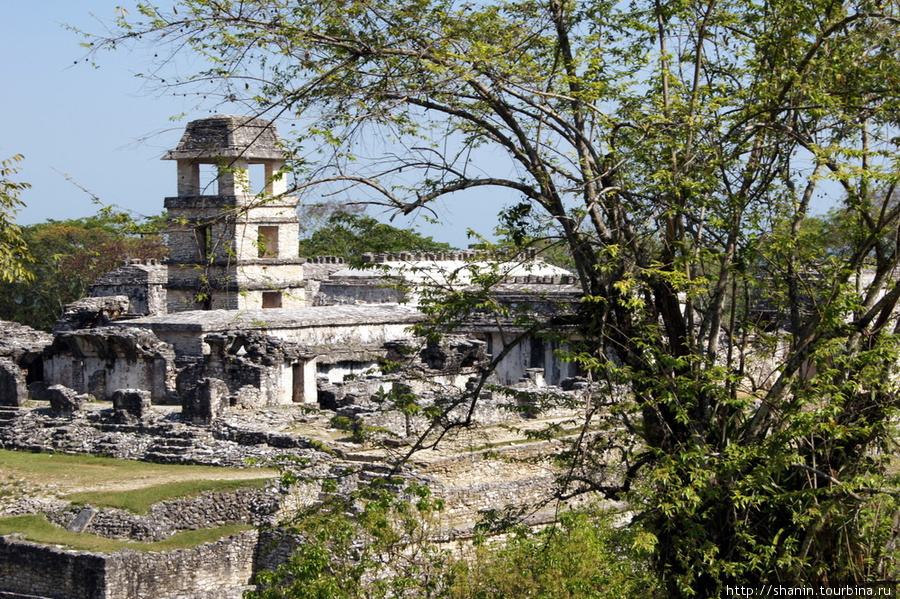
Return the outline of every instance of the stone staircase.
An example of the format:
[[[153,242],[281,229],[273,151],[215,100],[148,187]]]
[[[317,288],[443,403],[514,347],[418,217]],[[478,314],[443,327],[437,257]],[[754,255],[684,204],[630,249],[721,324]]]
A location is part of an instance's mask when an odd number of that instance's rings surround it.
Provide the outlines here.
[[[143,459],[147,461],[168,464],[185,463],[206,464],[215,458],[216,452],[214,439],[212,433],[206,429],[196,428],[175,430],[174,427],[168,434],[158,435],[145,452]]]
[[[13,425],[14,421],[18,419],[19,415],[19,408],[11,406],[0,406],[0,428],[5,428]]]

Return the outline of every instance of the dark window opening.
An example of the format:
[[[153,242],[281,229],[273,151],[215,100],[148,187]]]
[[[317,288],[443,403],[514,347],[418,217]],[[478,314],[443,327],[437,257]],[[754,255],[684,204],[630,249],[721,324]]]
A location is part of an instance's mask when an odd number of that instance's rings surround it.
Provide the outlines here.
[[[43,359],[39,356],[28,360],[24,360],[22,365],[25,371],[26,379],[26,383],[39,382],[44,380]]]
[[[278,226],[260,226],[258,229],[258,258],[276,258],[278,255]]]
[[[211,232],[209,224],[196,227],[195,232],[196,242],[198,247],[200,260],[205,261],[209,258],[212,249]]]
[[[545,345],[542,339],[532,337],[530,341],[530,368],[543,368],[545,365]]]
[[[296,363],[292,365],[292,403],[303,403],[304,399],[304,369],[302,363]]]
[[[264,309],[271,308],[282,308],[282,292],[267,291],[262,293],[262,306]]]

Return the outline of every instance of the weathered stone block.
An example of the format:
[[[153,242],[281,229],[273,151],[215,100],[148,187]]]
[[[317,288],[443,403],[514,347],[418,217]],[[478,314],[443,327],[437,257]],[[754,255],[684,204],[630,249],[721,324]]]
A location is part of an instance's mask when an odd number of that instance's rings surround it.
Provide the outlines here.
[[[210,424],[212,420],[221,416],[229,406],[229,389],[223,380],[214,378],[206,378],[201,380],[184,395],[183,399],[182,416],[183,420],[197,424]]]
[[[52,411],[59,416],[70,417],[82,409],[89,396],[85,394],[80,395],[75,391],[62,385],[53,385],[47,389],[46,396],[50,403]]]
[[[48,401],[48,397],[45,395],[50,385],[44,381],[36,381],[28,384],[28,390],[29,396],[33,399],[44,401]]]
[[[28,398],[28,391],[25,376],[21,368],[11,360],[5,359],[0,359],[0,405],[17,407],[22,405]]]
[[[137,389],[119,389],[114,391],[111,398],[115,409],[120,419],[127,421],[139,421],[144,419],[151,411],[151,395],[149,391]]]
[[[86,506],[81,509],[71,523],[66,527],[69,532],[83,533],[91,524],[94,518],[99,513],[92,506]]]
[[[107,397],[107,371],[104,369],[99,369],[91,373],[88,379],[87,389],[89,393],[97,397]]]
[[[80,299],[66,306],[62,315],[54,327],[54,333],[68,331],[105,326],[111,321],[119,318],[129,312],[129,299],[125,296],[109,296],[105,297],[89,297]]]

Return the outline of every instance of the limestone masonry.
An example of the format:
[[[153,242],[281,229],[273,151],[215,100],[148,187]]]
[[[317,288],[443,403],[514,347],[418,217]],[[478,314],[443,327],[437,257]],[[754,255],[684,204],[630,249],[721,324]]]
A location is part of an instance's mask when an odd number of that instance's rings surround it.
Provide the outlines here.
[[[40,452],[86,453],[146,461],[244,467],[290,456],[302,462],[305,477],[337,480],[340,492],[352,492],[389,475],[424,483],[447,502],[439,537],[448,541],[468,536],[480,510],[536,504],[549,498],[556,471],[543,457],[564,440],[523,444],[523,430],[537,427],[527,404],[550,392],[566,399],[567,406],[541,416],[563,425],[586,408],[590,382],[557,354],[568,345],[564,330],[554,340],[529,335],[522,316],[546,322],[569,313],[581,293],[573,275],[531,256],[496,263],[472,251],[367,255],[368,268],[352,268],[335,257],[299,257],[297,199],[289,195],[284,174],[288,156],[272,122],[242,116],[218,115],[189,123],[177,148],[163,157],[176,163],[178,195],[167,198],[169,259],[164,263],[132,261],[96,280],[89,296],[65,308],[52,336],[14,323],[0,323],[0,448]],[[0,516],[38,512],[70,530],[121,539],[160,540],[182,530],[242,523],[274,527],[268,532],[252,531],[188,550],[163,553],[121,551],[110,554],[75,552],[26,542],[13,536],[0,538],[0,597],[71,599],[135,597],[216,599],[239,598],[257,570],[278,566],[298,541],[277,531],[278,520],[321,499],[321,489],[310,483],[283,488],[274,482],[267,487],[160,504],[147,517],[25,496],[0,502]],[[473,314],[439,341],[418,338],[412,327],[426,319],[417,307],[430,288],[465,288],[490,271],[499,283],[491,296],[508,315]],[[408,393],[444,411],[447,417],[473,420],[436,450],[417,453],[401,467],[393,464],[426,429],[426,419],[391,408],[391,397]],[[532,514],[534,524],[553,519],[551,509]],[[524,392],[505,392],[482,385],[488,381]]]

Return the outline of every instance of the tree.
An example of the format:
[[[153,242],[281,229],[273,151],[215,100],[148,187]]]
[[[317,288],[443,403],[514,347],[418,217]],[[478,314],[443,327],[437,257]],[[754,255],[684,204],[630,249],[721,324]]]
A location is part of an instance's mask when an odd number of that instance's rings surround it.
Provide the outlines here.
[[[27,248],[22,233],[21,227],[14,222],[13,217],[23,204],[19,197],[20,192],[31,186],[27,183],[12,181],[11,176],[21,170],[13,164],[23,160],[23,155],[16,155],[0,162],[0,282],[9,282],[28,279],[30,275],[25,266],[27,259]]]
[[[382,223],[369,215],[341,212],[337,212],[328,217],[327,221],[307,238],[300,241],[300,253],[307,256],[328,255],[338,256],[353,262],[361,262],[363,253],[376,253],[405,251],[422,252],[447,251],[452,249],[449,244],[434,241],[431,237],[425,237],[411,229],[401,229]]]
[[[36,328],[50,330],[62,313],[65,305],[85,296],[91,283],[100,276],[120,266],[125,258],[148,259],[165,257],[165,245],[159,233],[165,221],[159,217],[140,224],[125,213],[104,209],[95,216],[61,221],[52,220],[22,228],[22,237],[29,249],[29,277],[0,283],[0,318],[16,321]]]
[[[883,475],[896,399],[898,248],[900,207],[891,202],[898,178],[898,2],[713,0],[598,2],[584,0],[390,1],[182,0],[171,13],[145,4],[139,21],[120,20],[116,33],[93,40],[95,50],[133,42],[149,43],[167,60],[187,51],[208,59],[209,68],[186,79],[167,80],[177,93],[195,84],[268,115],[302,117],[305,126],[295,140],[299,191],[341,181],[371,193],[368,201],[407,214],[464,190],[505,190],[554,223],[571,254],[585,296],[570,323],[584,341],[571,355],[596,380],[591,418],[614,421],[618,442],[605,446],[599,440],[575,450],[560,496],[591,492],[628,499],[639,514],[634,523],[654,538],[656,568],[673,596],[721,596],[724,584],[862,578],[886,573],[884,515],[893,509],[896,489]],[[815,194],[826,192],[850,232],[845,251],[831,257],[810,250],[804,230]],[[605,477],[615,463],[623,465],[619,477]]]
[[[360,597],[375,599],[402,599],[408,597],[427,599],[448,598],[453,579],[452,562],[447,552],[429,539],[425,523],[442,509],[440,501],[432,497],[427,487],[412,485],[405,488],[401,497],[376,485],[351,501],[337,494],[327,499],[323,503],[301,511],[289,531],[300,538],[299,547],[290,559],[273,572],[262,572],[254,579],[259,588],[244,595],[250,599],[284,599],[298,597],[317,599],[354,599]]]

